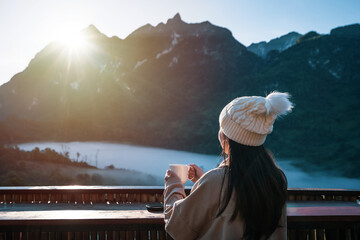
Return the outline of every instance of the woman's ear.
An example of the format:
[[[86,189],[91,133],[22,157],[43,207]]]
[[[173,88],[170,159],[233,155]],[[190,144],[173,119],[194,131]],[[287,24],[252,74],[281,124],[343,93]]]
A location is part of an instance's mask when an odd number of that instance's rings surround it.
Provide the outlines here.
[[[223,140],[221,128],[218,133],[218,139],[220,144],[222,148],[224,147],[223,144]]]
[[[225,138],[223,142],[223,149],[226,154],[229,155],[230,151],[229,139],[225,136]]]
[[[228,155],[229,153],[229,139],[220,129],[218,135],[219,141],[224,152]]]

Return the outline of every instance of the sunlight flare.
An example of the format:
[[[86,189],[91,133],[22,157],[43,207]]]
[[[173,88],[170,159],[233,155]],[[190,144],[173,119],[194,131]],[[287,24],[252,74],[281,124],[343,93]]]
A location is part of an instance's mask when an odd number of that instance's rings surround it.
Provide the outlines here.
[[[59,42],[71,50],[82,50],[86,48],[87,43],[84,36],[80,33],[70,33],[68,34],[64,34],[64,35],[60,37]]]

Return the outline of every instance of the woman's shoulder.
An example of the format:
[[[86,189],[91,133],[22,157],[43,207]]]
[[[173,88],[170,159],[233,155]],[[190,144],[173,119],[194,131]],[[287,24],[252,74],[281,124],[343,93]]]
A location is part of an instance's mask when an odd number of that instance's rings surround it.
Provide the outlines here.
[[[219,168],[215,168],[205,173],[197,182],[200,186],[202,184],[213,183],[222,182],[224,177],[226,173],[226,168],[224,167],[217,167]]]
[[[225,169],[223,168],[215,168],[205,173],[194,185],[191,190],[191,193],[198,192],[196,193],[207,194],[216,194],[221,191],[222,186],[224,177],[225,175]]]
[[[210,175],[208,176],[211,177],[219,177],[219,176],[223,177],[227,169],[227,167],[219,167],[212,169],[207,172],[206,174]]]

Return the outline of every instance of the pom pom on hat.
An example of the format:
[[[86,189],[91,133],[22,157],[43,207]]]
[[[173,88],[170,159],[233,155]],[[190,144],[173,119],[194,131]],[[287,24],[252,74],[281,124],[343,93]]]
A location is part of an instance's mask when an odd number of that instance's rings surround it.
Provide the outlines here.
[[[289,101],[290,96],[288,93],[272,92],[266,98],[257,96],[243,97],[236,98],[224,107],[219,117],[220,128],[227,137],[241,144],[249,146],[260,146],[265,142],[266,136],[272,132],[273,128],[273,124],[277,116],[284,115],[291,111],[294,105]]]
[[[281,115],[285,115],[291,111],[293,107],[293,104],[289,101],[290,95],[287,93],[283,93],[277,92],[275,91],[266,96],[265,100],[266,100],[265,106],[267,110],[267,114]]]

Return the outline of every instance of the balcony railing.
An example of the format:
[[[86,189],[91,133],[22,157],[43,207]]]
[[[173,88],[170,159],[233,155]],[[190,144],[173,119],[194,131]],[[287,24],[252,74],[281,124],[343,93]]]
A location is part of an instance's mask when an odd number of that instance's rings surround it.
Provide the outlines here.
[[[5,239],[130,239],[173,239],[164,231],[163,213],[149,213],[144,206],[148,203],[158,203],[163,202],[163,187],[115,187],[93,186],[68,186],[60,187],[51,186],[47,187],[0,187],[0,240]],[[290,240],[301,239],[360,239],[360,190],[324,189],[290,189],[288,191],[288,236]],[[186,189],[188,194],[190,189]]]

